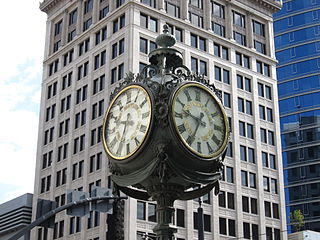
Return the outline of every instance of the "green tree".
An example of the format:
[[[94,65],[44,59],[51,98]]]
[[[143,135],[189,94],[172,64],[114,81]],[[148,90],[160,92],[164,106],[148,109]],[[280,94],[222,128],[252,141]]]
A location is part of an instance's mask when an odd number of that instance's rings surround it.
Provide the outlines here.
[[[301,211],[302,210],[294,210],[294,212],[291,212],[290,215],[290,222],[291,222],[294,229],[294,232],[300,231],[301,229],[305,224],[304,220],[304,216]]]

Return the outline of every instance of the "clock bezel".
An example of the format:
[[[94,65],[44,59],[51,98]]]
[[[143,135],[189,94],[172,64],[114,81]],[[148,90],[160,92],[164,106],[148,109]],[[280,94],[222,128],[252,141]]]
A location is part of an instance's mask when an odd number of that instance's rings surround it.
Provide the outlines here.
[[[180,145],[181,145],[193,154],[204,159],[211,159],[219,157],[225,150],[227,146],[229,138],[229,127],[227,115],[226,116],[225,110],[221,102],[215,94],[209,88],[202,84],[197,82],[185,82],[176,88],[176,89],[172,94],[170,98],[170,124],[173,131],[176,136],[178,136]],[[202,154],[197,151],[190,146],[189,145],[179,132],[177,126],[176,122],[174,118],[174,104],[178,94],[182,91],[188,87],[198,87],[207,92],[214,100],[217,104],[222,114],[223,120],[223,122],[225,126],[225,130],[223,142],[221,146],[218,150],[211,154],[210,155],[206,154]]]
[[[146,143],[149,137],[152,128],[153,118],[153,107],[154,105],[152,96],[151,92],[147,89],[141,84],[137,83],[133,83],[128,85],[119,91],[114,97],[111,101],[105,114],[103,122],[102,137],[103,145],[106,152],[108,156],[115,160],[119,161],[123,161],[129,159],[140,152],[142,150]],[[132,88],[138,88],[145,92],[147,96],[147,102],[149,102],[150,109],[150,117],[148,123],[146,132],[143,137],[143,139],[140,144],[135,150],[128,154],[122,157],[116,156],[109,150],[107,143],[106,129],[108,116],[112,107],[115,102],[123,93]]]

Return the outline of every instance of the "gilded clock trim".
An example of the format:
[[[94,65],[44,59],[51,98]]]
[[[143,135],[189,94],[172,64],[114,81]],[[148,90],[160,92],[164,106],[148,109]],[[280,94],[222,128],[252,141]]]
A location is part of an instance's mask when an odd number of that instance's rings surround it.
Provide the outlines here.
[[[153,115],[152,113],[153,109],[153,103],[149,92],[145,88],[140,85],[136,84],[133,84],[126,87],[119,92],[112,100],[107,110],[103,121],[103,125],[102,136],[104,149],[105,149],[108,155],[114,159],[119,160],[123,160],[127,159],[138,152],[145,144],[147,138],[149,134],[151,127]],[[111,152],[108,146],[106,136],[107,121],[111,110],[112,109],[114,104],[120,96],[128,90],[134,88],[138,89],[143,92],[148,106],[149,110],[148,120],[146,126],[143,137],[140,142],[138,146],[128,154],[125,155],[120,157]]]
[[[223,153],[226,148],[228,142],[229,136],[229,129],[228,120],[223,106],[220,101],[214,94],[213,92],[203,85],[199,83],[193,83],[187,82],[178,87],[172,95],[171,100],[171,115],[170,119],[173,126],[174,130],[175,133],[182,142],[184,147],[185,147],[194,154],[202,158],[209,159],[211,159],[217,157]],[[222,115],[224,127],[225,127],[224,133],[224,137],[223,137],[221,146],[214,152],[211,154],[202,154],[197,151],[189,145],[179,132],[179,131],[174,115],[175,117],[175,110],[174,105],[180,92],[189,87],[196,87],[200,88],[208,93],[209,96],[211,96],[218,107]]]

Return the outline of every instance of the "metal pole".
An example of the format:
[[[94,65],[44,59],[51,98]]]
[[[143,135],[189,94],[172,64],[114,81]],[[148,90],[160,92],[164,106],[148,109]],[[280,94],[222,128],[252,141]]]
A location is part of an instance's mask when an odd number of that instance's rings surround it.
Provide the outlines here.
[[[201,207],[202,201],[200,196],[198,200],[199,201],[198,214],[198,240],[204,240],[204,223],[203,208]]]
[[[31,231],[31,229],[39,225],[55,215],[56,214],[62,211],[77,205],[80,205],[85,204],[89,202],[101,200],[108,201],[106,200],[125,199],[129,198],[127,197],[115,197],[104,196],[100,197],[96,197],[83,199],[75,202],[72,202],[63,206],[57,208],[51,211],[39,218],[35,220],[35,221],[28,225],[19,232],[7,240],[16,240],[23,236],[29,232]]]

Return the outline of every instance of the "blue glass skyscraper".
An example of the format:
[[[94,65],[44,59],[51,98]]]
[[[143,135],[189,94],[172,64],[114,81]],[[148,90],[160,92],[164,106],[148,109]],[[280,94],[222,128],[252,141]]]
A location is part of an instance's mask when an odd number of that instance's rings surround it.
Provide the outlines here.
[[[283,9],[274,15],[274,22],[276,55],[279,62],[277,69],[280,113],[283,158],[284,176],[286,200],[286,208],[288,219],[288,228],[290,233],[291,229],[289,214],[299,208],[305,217],[305,229],[320,231],[320,0],[289,0],[283,2]]]

